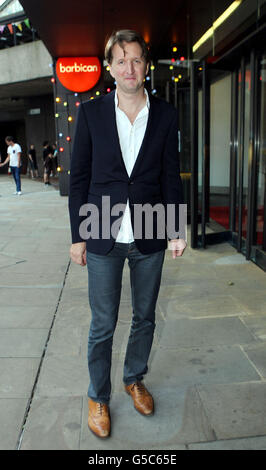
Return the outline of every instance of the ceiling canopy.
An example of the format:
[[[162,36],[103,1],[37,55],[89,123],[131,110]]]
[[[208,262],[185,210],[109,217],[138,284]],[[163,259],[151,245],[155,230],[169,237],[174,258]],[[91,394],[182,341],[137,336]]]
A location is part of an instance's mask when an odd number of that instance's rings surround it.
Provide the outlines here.
[[[163,50],[170,49],[172,44],[186,45],[186,31],[187,19],[186,15],[188,2],[184,0],[155,0],[151,1],[135,0],[130,6],[119,0],[112,1],[100,0],[37,0],[20,0],[25,11],[50,53],[54,57],[95,55],[103,58],[105,41],[114,29],[135,29],[142,33],[145,40],[151,44],[151,50],[156,51],[156,55],[161,54]]]

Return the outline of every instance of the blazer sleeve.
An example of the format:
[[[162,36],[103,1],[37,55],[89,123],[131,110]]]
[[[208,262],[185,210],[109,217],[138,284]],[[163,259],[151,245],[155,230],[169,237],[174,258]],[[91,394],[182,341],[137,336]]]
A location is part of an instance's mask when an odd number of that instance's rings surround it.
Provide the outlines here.
[[[70,172],[69,195],[69,211],[72,239],[72,243],[84,242],[79,233],[80,224],[85,217],[80,216],[79,212],[82,205],[87,203],[91,176],[92,143],[89,128],[84,109],[84,105],[81,103],[78,109],[75,131],[74,138],[73,148],[71,156]]]
[[[174,110],[174,114],[166,140],[163,157],[161,180],[161,192],[166,214],[166,224],[167,234],[169,239],[177,238],[176,234],[179,230],[179,204],[184,204],[182,182],[180,175],[179,153],[178,120],[178,114],[177,110]],[[171,205],[171,209],[169,210],[168,205]]]

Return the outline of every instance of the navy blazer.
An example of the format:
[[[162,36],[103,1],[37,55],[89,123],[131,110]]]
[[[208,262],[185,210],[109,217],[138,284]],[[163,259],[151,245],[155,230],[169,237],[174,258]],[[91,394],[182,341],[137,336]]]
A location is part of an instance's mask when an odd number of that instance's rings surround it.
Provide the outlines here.
[[[110,196],[110,213],[115,204],[125,204],[129,198],[132,225],[134,233],[134,204],[144,204],[149,203],[153,206],[158,203],[175,205],[175,229],[178,233],[178,205],[183,203],[182,185],[179,168],[178,123],[178,114],[176,109],[170,104],[150,94],[150,106],[147,127],[139,153],[130,177],[127,173],[121,151],[116,123],[115,106],[115,90],[106,95],[80,104],[77,115],[73,148],[71,158],[69,200],[69,209],[72,237],[72,243],[84,241],[83,235],[79,232],[80,223],[86,219],[86,214],[79,215],[80,207],[87,203],[92,203],[99,209],[100,225],[99,237],[92,236],[86,240],[87,251],[103,255],[108,253],[112,248],[115,242],[114,236],[102,231],[102,217],[107,217],[106,208],[102,207],[102,196]],[[166,248],[168,240],[166,230],[163,239],[157,237],[156,228],[152,238],[145,238],[144,227],[141,236],[135,239],[136,246],[144,254],[155,252]],[[110,216],[110,224],[121,221],[123,212]],[[154,228],[156,221],[156,212],[153,216]]]

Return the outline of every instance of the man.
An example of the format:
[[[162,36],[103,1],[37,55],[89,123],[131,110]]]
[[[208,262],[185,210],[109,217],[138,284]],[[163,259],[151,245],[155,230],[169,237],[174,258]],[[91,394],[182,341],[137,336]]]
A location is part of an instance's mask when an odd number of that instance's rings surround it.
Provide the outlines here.
[[[151,415],[154,410],[153,398],[141,380],[148,370],[147,364],[152,344],[155,325],[155,308],[159,290],[164,256],[167,245],[167,235],[162,239],[155,237],[145,239],[145,227],[140,228],[141,236],[135,238],[134,209],[138,204],[173,204],[178,220],[178,206],[183,200],[178,158],[178,135],[177,112],[173,106],[148,94],[144,88],[144,80],[149,68],[148,49],[142,37],[136,31],[122,30],[113,34],[106,45],[105,56],[110,68],[110,72],[116,83],[116,91],[98,99],[81,104],[78,113],[71,164],[69,205],[72,237],[71,258],[74,262],[83,266],[87,264],[89,283],[89,298],[92,315],[88,346],[88,364],[90,376],[88,425],[92,432],[102,438],[110,435],[110,418],[109,405],[111,389],[110,377],[112,344],[119,309],[122,273],[125,259],[129,261],[133,311],[132,325],[125,358],[123,379],[126,392],[132,397],[135,408],[143,415]],[[100,226],[93,233],[100,236],[84,236],[86,202],[99,208]],[[180,238],[170,241],[173,257],[181,256],[187,244]],[[112,227],[119,223],[116,233],[109,232],[105,224],[108,204],[104,203],[104,196],[109,201]],[[123,204],[122,218],[116,208]],[[152,213],[152,227],[155,219]]]
[[[6,160],[2,163],[0,163],[0,167],[6,165],[9,161],[9,165],[16,185],[16,191],[13,193],[16,195],[20,195],[22,194],[21,189],[21,180],[20,176],[21,168],[21,149],[20,145],[14,142],[14,138],[11,136],[7,136],[5,139],[6,145],[8,146],[7,151],[7,155]]]
[[[44,173],[44,181],[45,187],[51,185],[50,180],[49,182],[50,177],[53,167],[53,150],[48,141],[44,141],[43,144],[43,153]]]
[[[36,156],[36,152],[34,144],[31,144],[28,153],[29,162],[30,168],[31,178],[33,179],[38,177],[38,169]]]
[[[57,146],[56,144],[52,144],[53,154],[53,175],[55,176],[57,175],[58,161],[58,153]]]

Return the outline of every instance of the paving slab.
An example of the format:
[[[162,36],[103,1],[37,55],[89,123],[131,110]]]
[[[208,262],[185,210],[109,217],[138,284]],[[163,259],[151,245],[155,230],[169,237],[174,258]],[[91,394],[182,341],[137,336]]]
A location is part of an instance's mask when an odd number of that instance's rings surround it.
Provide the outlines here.
[[[218,295],[213,293],[206,296],[199,303],[199,299],[188,297],[182,295],[177,300],[169,299],[159,296],[158,302],[158,306],[164,317],[175,319],[179,317],[185,318],[192,317],[215,317],[219,316],[223,317],[228,316],[240,316],[250,314],[249,309],[231,295]]]
[[[82,404],[82,397],[61,397],[59,398],[35,398],[32,403],[23,435],[22,443],[20,449],[23,450],[78,450],[79,446],[81,422]]]
[[[185,318],[173,320],[172,318],[167,320],[163,326],[160,337],[160,344],[162,348],[183,348],[187,347],[192,348],[196,347],[224,345],[244,344],[256,341],[253,336],[239,318],[235,317],[227,317],[225,318],[209,318],[187,319]]]
[[[29,329],[29,328],[33,329],[37,328],[42,329],[49,329],[54,315],[55,310],[54,307],[42,306],[0,306],[0,329],[10,329],[15,328],[22,329],[24,328]]]
[[[86,393],[89,384],[88,373],[88,369],[86,357],[76,356],[50,356],[48,354],[43,363],[35,393],[37,397],[61,397],[80,396]]]
[[[165,349],[158,348],[152,351],[149,372],[149,380],[153,387],[161,385],[168,387],[173,386],[191,386],[195,384],[218,383],[243,382],[256,380],[260,380],[260,376],[248,359],[239,346],[224,347],[210,346],[206,348]]]
[[[212,280],[206,280],[201,278],[201,280],[196,280],[195,282],[182,280],[183,281],[178,281],[170,285],[169,284],[165,285],[162,284],[160,289],[159,296],[159,301],[164,298],[171,299],[175,299],[181,302],[190,299],[196,299],[200,302],[205,300],[206,296],[213,295],[232,295],[234,290],[232,285],[231,287],[226,280],[220,281],[216,279]]]
[[[48,334],[48,329],[25,329],[13,328],[11,329],[0,329],[0,358],[9,357],[41,357],[42,355]]]
[[[26,290],[24,286],[22,287],[16,287],[10,288],[0,287],[1,306],[24,306],[28,305],[33,306],[40,306],[47,305],[48,307],[52,306],[55,308],[58,302],[59,297],[61,290],[60,286],[53,287],[47,286],[45,288],[41,287],[30,287]]]
[[[0,414],[1,418],[0,435],[0,450],[16,450],[18,441],[20,434],[28,401],[27,399],[22,399],[0,398]]]
[[[256,295],[254,295],[254,291],[250,286],[249,288],[248,283],[245,287],[243,284],[243,289],[234,289],[232,295],[237,302],[250,314],[261,314],[266,315],[266,302],[265,287],[256,290]]]
[[[197,387],[200,396],[207,416],[218,440],[230,439],[244,437],[266,436],[266,403],[265,399],[266,389],[266,383],[260,382],[247,382],[245,383],[233,383],[214,385],[206,385]]]
[[[53,259],[53,262],[46,256],[42,259],[38,253],[38,262],[35,254],[35,258],[31,259],[32,254],[27,254],[27,258],[22,259],[17,263],[6,265],[5,269],[5,273],[2,272],[0,267],[1,278],[4,278],[5,274],[8,275],[18,276],[27,273],[32,275],[36,274],[37,276],[41,274],[47,275],[52,274],[58,274],[60,281],[65,274],[68,268],[69,260],[67,256],[65,256],[60,259],[57,258]]]
[[[257,340],[264,341],[266,340],[266,313],[265,315],[261,314],[254,314],[242,318],[242,320],[247,327],[251,332],[252,334]]]
[[[219,440],[219,441],[204,443],[188,444],[188,450],[266,450],[266,436],[262,437],[247,438],[237,439]]]
[[[0,399],[26,398],[30,397],[37,372],[39,365],[39,358],[17,358],[19,357],[9,358],[10,357],[5,358],[1,357],[0,360]]]
[[[264,341],[265,342],[258,343],[251,345],[246,345],[243,349],[251,362],[253,363],[256,368],[256,369],[261,376],[261,377],[264,381],[266,378],[266,342]]]
[[[81,326],[86,327],[88,331],[90,322],[91,314],[88,302],[83,302],[78,305],[74,305],[70,303],[64,302],[64,303],[60,301],[57,311],[57,317],[56,315],[55,325],[62,326],[73,326],[71,327]]]

